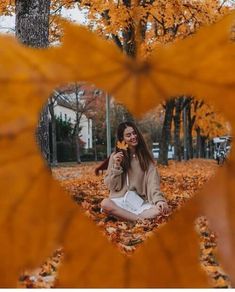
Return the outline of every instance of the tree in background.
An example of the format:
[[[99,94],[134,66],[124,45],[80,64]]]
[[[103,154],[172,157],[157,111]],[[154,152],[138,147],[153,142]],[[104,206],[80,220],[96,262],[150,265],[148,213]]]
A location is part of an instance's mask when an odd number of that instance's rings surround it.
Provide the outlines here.
[[[174,1],[141,0],[137,1],[125,0],[120,1],[80,0],[52,0],[50,9],[51,15],[51,33],[55,38],[60,36],[61,32],[59,27],[56,23],[53,15],[60,14],[63,7],[70,8],[76,5],[85,12],[88,18],[88,24],[89,28],[106,38],[111,38],[121,50],[128,55],[134,58],[138,56],[143,58],[147,57],[158,44],[166,44],[187,37],[196,32],[199,27],[216,21],[234,7],[234,3],[228,0],[220,1],[216,0],[200,1],[186,1],[178,0]],[[166,111],[164,125],[161,131],[168,131],[162,133],[161,152],[161,163],[167,164],[167,151],[170,140],[169,131],[173,119],[172,102],[170,101],[165,103]],[[192,143],[191,136],[192,128],[189,123],[187,138],[187,145],[189,157],[192,157]],[[191,112],[191,103],[185,105],[189,121],[193,120],[190,116]],[[2,11],[9,12],[11,8],[3,4],[1,7]],[[15,4],[10,1],[5,0],[4,4]],[[179,137],[176,131],[175,137]],[[178,159],[181,159],[178,154]]]
[[[179,0],[169,1],[143,0],[138,0],[106,1],[92,0],[66,1],[58,0],[54,2],[58,5],[68,5],[69,1],[73,6],[75,2],[82,9],[86,9],[90,27],[98,33],[106,37],[110,37],[117,45],[121,49],[127,54],[131,56],[136,56],[138,44],[143,55],[152,50],[158,43],[168,43],[180,38],[184,38],[192,34],[202,25],[214,22],[228,11],[228,4],[231,5],[230,1],[220,1],[216,0],[204,1],[185,1]],[[138,37],[138,31],[140,34],[140,41]]]
[[[88,119],[94,116],[96,109],[95,107],[98,97],[96,93],[97,90],[94,86],[86,85],[83,83],[71,83],[63,88],[57,89],[55,93],[59,94],[61,100],[66,103],[76,112],[76,116],[74,128],[72,134],[76,142],[76,157],[77,163],[81,163],[81,152],[80,147],[81,143],[80,134],[82,127],[81,122],[83,117],[86,116]]]
[[[50,158],[52,167],[53,166],[56,166],[58,162],[57,157],[57,141],[56,137],[57,133],[56,126],[56,116],[54,110],[55,105],[57,101],[61,94],[55,91],[54,94],[51,95],[48,100],[48,108],[50,115],[50,123],[51,135],[48,136],[51,136],[51,151],[50,149],[51,156]]]
[[[86,8],[91,28],[101,35],[112,39],[115,43],[123,52],[132,57],[140,56],[143,58],[147,57],[158,44],[165,44],[171,42],[187,37],[196,32],[199,27],[203,25],[215,22],[229,10],[228,1],[219,2],[221,1],[213,0],[204,2],[200,1],[156,1],[152,0],[146,1],[129,1],[131,0],[101,2],[97,1],[82,0],[78,2],[79,7]],[[167,115],[165,117],[161,142],[160,155],[160,163],[167,164],[167,156],[168,146],[170,142],[170,132],[173,110],[173,101],[168,101],[165,106]],[[188,141],[189,147],[193,142]],[[137,21],[133,20],[138,16]],[[61,1],[56,2],[61,4]]]
[[[93,142],[94,150],[94,154],[95,160],[102,160],[106,158],[106,152],[107,154],[106,147],[106,142],[107,144],[106,137],[106,93],[101,90],[97,89],[97,97],[95,101],[95,110],[92,115],[93,127],[93,138],[94,144]]]
[[[63,162],[72,161],[76,160],[76,140],[73,134],[74,129],[74,125],[72,124],[70,119],[66,120],[64,120],[60,117],[55,116],[55,124],[56,128],[55,132],[56,152],[56,160],[59,162]],[[84,147],[84,142],[81,140],[79,140],[80,144],[80,149]]]
[[[141,120],[137,120],[138,127],[139,127],[144,136],[148,146],[150,150],[152,149],[154,141],[155,142],[156,142],[160,141],[161,137],[162,128],[163,122],[163,115],[164,111],[162,105],[160,105],[155,108],[146,114],[144,116]]]
[[[173,98],[168,100],[167,100],[163,106],[165,109],[165,115],[162,130],[160,144],[159,163],[164,165],[168,165],[168,148],[171,141],[171,133],[173,116],[173,112],[175,104],[175,99]]]
[[[178,161],[181,161],[182,159],[182,152],[181,137],[181,133],[182,111],[186,105],[187,100],[183,97],[185,96],[181,96],[175,99],[175,107],[173,117],[174,124],[173,130],[174,128],[174,159]]]
[[[118,1],[82,0],[51,0],[50,11],[50,33],[53,40],[61,36],[61,30],[54,15],[61,15],[63,8],[72,8],[76,6],[85,13],[88,19],[87,24],[90,28],[106,38],[112,39],[121,50],[130,56],[136,56],[137,46],[144,57],[148,53],[160,43],[167,43],[184,38],[194,33],[200,26],[217,21],[220,17],[228,12],[234,6],[234,2],[230,0],[218,1],[220,0],[197,1],[167,0],[122,0]],[[15,1],[9,0],[2,0],[0,6],[0,14],[12,14],[14,10]],[[42,0],[41,4],[47,0]]]
[[[194,134],[196,137],[196,157],[205,157],[209,155],[205,153],[205,149],[213,137],[223,136],[227,136],[231,135],[231,128],[229,124],[225,119],[221,113],[215,110],[213,106],[201,102],[202,106],[198,107],[193,128]]]
[[[111,107],[111,121],[110,121],[112,126],[111,129],[111,143],[113,148],[115,145],[116,131],[118,126],[121,122],[130,121],[135,122],[135,120],[131,113],[128,111],[126,107],[119,103],[116,103],[113,99]]]
[[[185,146],[186,148],[187,159],[204,157],[206,157],[205,151],[205,147],[210,141],[213,137],[226,135],[230,135],[231,130],[228,124],[223,116],[218,112],[214,109],[212,105],[205,104],[203,100],[199,100],[193,97],[185,97],[183,96],[176,99],[173,112],[174,126],[172,129],[171,134],[174,137],[173,142],[175,150],[175,159],[179,161],[179,157],[181,158],[183,155],[182,150]],[[186,119],[186,129],[185,126],[184,119]]]

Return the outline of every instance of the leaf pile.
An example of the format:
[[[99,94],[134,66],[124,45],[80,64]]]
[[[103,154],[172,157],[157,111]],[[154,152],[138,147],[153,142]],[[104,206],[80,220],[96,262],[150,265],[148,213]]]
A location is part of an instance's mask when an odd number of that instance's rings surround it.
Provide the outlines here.
[[[53,171],[53,177],[58,180],[60,181],[69,180],[77,178],[86,174],[90,174],[91,173],[91,169],[94,167],[95,163],[90,162],[92,163],[87,162],[87,163],[82,165],[82,167],[77,165],[77,163],[60,163],[64,166],[55,167]]]
[[[161,188],[172,207],[180,207],[186,200],[190,198],[203,187],[204,184],[214,175],[217,168],[215,161],[199,159],[193,159],[195,160],[183,161],[180,163],[174,161],[170,161],[169,167],[160,165],[159,169],[161,177]]]
[[[55,281],[57,276],[57,272],[58,268],[61,263],[63,256],[63,251],[61,248],[56,250],[55,251],[52,256],[47,259],[45,263],[42,264],[39,268],[32,271],[24,271],[20,277],[19,279],[18,288],[50,288],[54,287]]]
[[[108,216],[100,212],[100,203],[104,197],[108,197],[108,191],[103,182],[103,176],[96,177],[93,173],[96,163],[87,163],[87,164],[58,167],[53,169],[53,176],[60,181],[61,185],[71,194],[75,201],[85,209],[85,213],[97,223],[111,242],[115,244],[121,252],[128,256],[134,253],[137,247],[153,234],[153,230],[163,223],[169,221],[171,217],[164,217],[160,216],[156,219],[152,220],[145,220],[141,222],[127,222],[119,220],[112,216]],[[159,165],[158,167],[161,177],[161,188],[164,192],[172,211],[178,209],[202,187],[215,173],[217,167],[216,162],[199,159],[180,163],[171,161],[168,167]],[[213,287],[224,288],[230,287],[229,279],[218,263],[214,253],[216,246],[216,235],[209,229],[207,219],[202,216],[197,219],[196,225],[196,229],[200,237],[200,258],[201,264],[211,280]],[[63,253],[62,249],[58,249],[54,253],[40,268],[34,271],[24,273],[20,278],[20,287],[35,288],[45,288],[54,287],[58,267],[61,262]]]
[[[130,254],[135,250],[137,246],[150,236],[152,230],[163,222],[167,221],[167,218],[160,217],[156,220],[148,220],[142,223],[138,222],[137,224],[122,222],[111,216],[108,216],[100,212],[100,204],[104,197],[108,197],[108,190],[103,181],[103,176],[97,177],[93,175],[94,165],[90,163],[90,166],[79,166],[75,167],[77,173],[80,173],[82,168],[84,167],[84,174],[76,179],[73,178],[74,171],[72,172],[71,179],[63,180],[61,182],[62,187],[66,189],[73,197],[75,201],[85,209],[85,213],[97,223],[98,225],[103,227],[108,238],[118,246],[120,250],[126,254]],[[201,188],[214,174],[217,167],[215,161],[201,160],[194,160],[192,161],[179,163],[171,161],[169,167],[161,166],[158,167],[161,177],[161,188],[165,195],[172,210],[179,208]],[[53,170],[53,175],[56,177],[63,177],[63,172],[67,173],[67,170],[63,168],[58,168]]]
[[[231,284],[229,278],[219,264],[216,258],[214,253],[215,253],[217,245],[217,241],[215,233],[212,232],[209,227],[207,219],[203,216],[200,216],[196,221],[196,229],[200,236],[200,250],[201,254],[200,255],[201,264],[203,268],[211,280],[211,283],[212,287],[221,288],[231,288]]]

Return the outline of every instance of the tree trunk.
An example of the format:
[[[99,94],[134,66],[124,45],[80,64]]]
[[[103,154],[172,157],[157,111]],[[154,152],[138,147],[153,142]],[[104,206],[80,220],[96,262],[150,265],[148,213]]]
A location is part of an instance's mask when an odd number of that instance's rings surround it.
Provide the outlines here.
[[[16,36],[20,42],[28,46],[32,47],[43,48],[48,47],[49,43],[49,20],[50,4],[50,0],[16,0],[16,26],[15,30],[16,32]]]
[[[46,103],[43,108],[40,114],[39,118],[38,125],[35,132],[36,140],[37,143],[46,162],[47,162],[48,166],[50,165],[50,154],[49,135],[49,126],[48,107]]]
[[[83,113],[79,114],[79,85],[77,84],[75,84],[75,88],[76,102],[76,119],[75,132],[76,150],[76,155],[77,163],[80,164],[81,164],[80,146],[79,139],[79,131],[80,121]]]
[[[197,127],[196,130],[197,135],[196,150],[196,157],[199,158],[201,157],[202,150],[201,149],[201,131],[199,127]]]
[[[175,107],[174,124],[174,159],[178,161],[181,161],[182,156],[181,149],[180,133],[181,123],[181,119],[182,101],[182,97],[180,97],[175,100]]]
[[[165,115],[162,131],[161,139],[160,144],[160,150],[159,159],[159,163],[164,165],[168,165],[168,147],[170,142],[171,134],[171,127],[173,116],[173,111],[175,103],[175,99],[171,99],[166,102]]]
[[[49,101],[48,106],[50,112],[51,118],[51,129],[52,147],[52,159],[51,163],[54,167],[55,166],[58,164],[57,157],[57,148],[56,131],[56,120],[54,112],[54,103]]]
[[[201,156],[202,158],[206,158],[206,139],[208,139],[204,136],[201,136]]]
[[[182,113],[183,127],[183,147],[184,151],[183,154],[184,160],[188,160],[188,156],[187,141],[187,136],[188,132],[187,130],[188,126],[187,111],[186,107],[187,103],[187,99],[188,98],[184,97],[184,104]]]
[[[187,117],[188,121],[187,126],[187,147],[188,159],[192,159],[193,157],[193,142],[192,135],[193,123],[194,123],[192,118],[191,115],[191,97],[190,99],[186,106]]]
[[[210,154],[209,141],[210,140],[206,139],[206,158],[209,159],[210,158]]]
[[[80,164],[81,164],[80,148],[79,138],[79,135],[80,134],[76,133],[76,155],[77,163]]]
[[[49,43],[49,20],[50,4],[50,0],[15,0],[16,9],[15,7],[16,19],[15,26],[16,36],[20,42],[28,46],[38,48],[43,48],[48,47]],[[48,164],[50,164],[49,132],[48,106],[46,104],[41,113],[38,127],[36,131],[36,135],[38,143],[42,153]]]
[[[92,124],[93,126],[93,133],[94,141],[93,139],[94,153],[94,157],[95,161],[99,160],[97,158],[97,131],[96,120],[94,119]]]
[[[134,28],[131,24],[130,27],[124,30],[122,34],[123,38],[123,50],[127,55],[131,57],[135,57],[136,55],[136,46],[135,39]]]

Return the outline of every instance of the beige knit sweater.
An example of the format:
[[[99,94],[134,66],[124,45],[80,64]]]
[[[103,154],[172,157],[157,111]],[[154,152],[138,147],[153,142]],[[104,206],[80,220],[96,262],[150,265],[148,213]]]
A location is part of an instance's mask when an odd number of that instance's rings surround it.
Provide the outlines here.
[[[160,179],[159,174],[154,164],[150,163],[148,170],[145,172],[141,169],[139,161],[137,157],[131,159],[131,166],[128,171],[129,183],[129,189],[134,190],[146,201],[150,203],[155,204],[159,201],[166,201],[163,194],[160,190]],[[108,168],[105,176],[104,181],[106,185],[110,191],[110,197],[114,198],[116,197],[120,197],[124,196],[128,188],[127,185],[126,177],[123,172],[123,168],[115,168],[114,163],[113,157],[114,153],[112,153],[110,157]]]

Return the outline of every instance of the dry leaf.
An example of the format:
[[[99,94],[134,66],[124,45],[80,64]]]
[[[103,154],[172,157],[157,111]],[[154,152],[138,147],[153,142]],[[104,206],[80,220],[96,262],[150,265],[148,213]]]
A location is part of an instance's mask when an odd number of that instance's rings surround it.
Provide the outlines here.
[[[117,252],[99,232],[97,226],[80,213],[80,209],[73,206],[66,194],[61,191],[51,177],[43,162],[35,143],[34,134],[38,116],[43,103],[53,89],[63,83],[79,80],[91,82],[113,94],[133,112],[141,115],[166,97],[182,94],[192,94],[214,102],[215,106],[221,109],[233,126],[234,122],[233,106],[234,82],[234,44],[229,42],[229,31],[235,15],[230,15],[215,25],[203,29],[194,36],[165,48],[159,48],[146,63],[129,59],[110,43],[101,39],[84,29],[71,24],[65,24],[66,33],[63,46],[42,51],[23,47],[10,37],[0,37],[0,59],[2,70],[0,70],[0,87],[2,95],[0,102],[1,113],[0,120],[1,177],[0,184],[2,192],[1,203],[0,280],[2,287],[15,287],[20,269],[38,264],[60,243],[65,246],[65,263],[61,271],[59,282],[61,286],[79,287],[207,287],[207,281],[199,266],[197,249],[198,245],[193,226],[194,219],[198,216],[201,204],[208,198],[207,207],[215,200],[208,194],[199,196],[185,206],[170,223],[161,228],[132,258],[127,258]],[[219,219],[221,210],[226,213],[220,217],[226,219],[225,233],[219,227],[217,231],[221,241],[225,235],[227,251],[219,245],[225,267],[229,270],[232,281],[235,283],[235,274],[233,269],[234,255],[234,197],[233,164],[226,171],[225,181],[229,191],[222,198],[223,205],[214,216],[206,210],[215,227]],[[230,161],[234,164],[234,150]]]
[[[116,146],[118,147],[116,148],[123,150],[127,150],[128,148],[128,144],[126,144],[124,140],[122,142],[118,141]]]
[[[20,130],[15,134],[6,135],[1,135],[0,141],[1,157],[0,181],[1,189],[1,209],[0,222],[1,226],[0,251],[1,262],[0,267],[0,271],[1,287],[15,287],[22,269],[36,267],[50,255],[63,237],[64,230],[69,222],[72,218],[75,209],[69,197],[64,194],[56,182],[52,180],[50,172],[46,167],[35,144],[35,139],[32,128]]]

